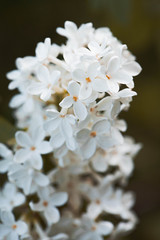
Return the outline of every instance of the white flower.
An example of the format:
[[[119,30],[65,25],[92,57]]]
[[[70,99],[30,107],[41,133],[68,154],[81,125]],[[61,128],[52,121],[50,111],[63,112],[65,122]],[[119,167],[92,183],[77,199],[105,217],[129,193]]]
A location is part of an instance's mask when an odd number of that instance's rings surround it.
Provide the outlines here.
[[[81,226],[80,228],[75,235],[77,240],[101,240],[105,239],[103,237],[111,234],[113,230],[113,225],[112,223],[108,221],[104,221],[96,222],[88,217],[87,218],[87,215],[82,218]]]
[[[2,191],[2,193],[0,193],[0,202],[1,208],[6,209],[4,210],[10,211],[15,207],[16,207],[24,203],[25,201],[25,197],[22,193],[18,192],[17,193],[17,189],[15,185],[11,183],[6,183]]]
[[[81,101],[79,98],[80,90],[80,85],[77,83],[73,81],[71,81],[68,86],[68,89],[67,89],[70,95],[70,96],[65,97],[60,103],[59,105],[64,108],[70,108],[73,104],[73,110],[76,117],[81,121],[85,119],[87,115],[87,110],[85,106]]]
[[[96,170],[98,172],[106,172],[108,168],[109,164],[109,154],[107,153],[108,152],[102,149],[97,149],[97,150],[93,156],[91,160],[92,165],[95,171]]]
[[[46,111],[49,119],[45,122],[44,127],[45,129],[51,136],[50,142],[53,148],[56,149],[61,147],[66,143],[67,148],[71,150],[75,150],[76,146],[76,144],[75,140],[73,136],[73,129],[72,125],[74,125],[76,120],[73,114],[67,114],[67,111],[64,109],[61,110],[61,112],[56,111],[58,110],[52,109],[50,109]]]
[[[16,132],[16,138],[17,144],[22,148],[18,150],[17,150],[15,154],[14,159],[17,163],[23,163],[28,160],[30,160],[32,165],[35,169],[41,169],[43,165],[41,154],[46,154],[52,151],[52,148],[49,142],[47,141],[43,141],[43,140],[45,136],[44,132],[41,128],[37,128],[39,129],[35,129],[29,136],[29,133],[20,131]]]
[[[47,115],[49,119],[45,122],[44,126],[45,130],[49,133],[55,130],[59,127],[61,132],[66,138],[71,137],[72,137],[73,133],[72,125],[74,125],[76,120],[73,114],[67,114],[65,110],[63,110],[60,112],[54,109],[48,109],[47,111]]]
[[[68,197],[67,193],[63,192],[54,193],[50,188],[43,188],[42,190],[41,188],[39,192],[40,202],[36,203],[30,202],[30,206],[33,211],[38,211],[43,212],[48,224],[52,224],[58,222],[60,218],[60,215],[58,210],[56,207],[64,205],[67,201]]]
[[[44,43],[42,42],[38,43],[35,51],[36,53],[36,55],[39,61],[42,61],[46,59],[47,58],[48,58],[50,47],[51,49],[51,40],[50,38],[46,38],[44,41]]]
[[[132,80],[132,76],[125,71],[121,67],[120,59],[116,56],[112,56],[114,57],[111,57],[107,64],[106,68],[102,67],[102,72],[104,73],[107,87],[109,92],[113,93],[117,93],[119,90],[119,84],[126,84],[128,87],[128,84],[131,84]]]
[[[0,224],[0,239],[13,240],[18,240],[19,238],[20,237],[24,237],[22,236],[26,233],[28,228],[25,222],[21,221],[15,221],[14,215],[10,212],[2,211],[0,214],[0,219],[1,217],[2,224]]]
[[[76,24],[70,21],[66,21],[64,25],[65,25],[65,27],[64,29],[59,27],[58,29],[57,27],[57,32],[61,35],[67,37],[69,41],[67,44],[71,47],[74,48],[81,47],[87,44],[92,38],[93,34],[93,30],[92,23],[82,24],[78,29],[76,25]]]
[[[14,70],[8,73],[7,74],[7,78],[12,81],[9,85],[9,89],[12,90],[16,88],[20,88],[19,89],[23,88],[23,89],[27,87],[29,83],[28,84],[28,79],[32,79],[36,69],[37,61],[35,57],[25,57],[23,58],[17,58],[16,61],[16,65],[18,69],[19,70]]]
[[[98,146],[103,149],[105,149],[109,148],[114,145],[113,139],[111,139],[109,134],[110,132],[110,123],[106,120],[101,120],[96,123],[93,126],[91,130],[87,129],[83,129],[78,132],[77,134],[77,138],[80,143],[82,143],[81,150],[82,156],[86,159],[90,158],[95,153],[96,149],[97,145]]]
[[[77,81],[81,83],[80,93],[80,97],[83,99],[86,99],[90,97],[93,91],[104,92],[107,90],[105,81],[98,75],[100,75],[99,66],[100,66],[99,63],[95,62],[89,65],[86,71],[84,69],[78,68],[73,72],[73,78]]]
[[[49,178],[44,174],[38,171],[35,171],[28,162],[27,162],[22,165],[17,164],[10,169],[8,176],[10,181],[15,183],[19,188],[23,189],[25,195],[36,192],[37,191],[37,187],[44,187],[48,185],[49,183]]]
[[[4,173],[7,172],[13,163],[13,156],[12,151],[7,148],[4,144],[0,143],[0,155],[2,158],[0,161],[0,173]]]
[[[28,92],[31,94],[36,95],[40,95],[40,98],[44,101],[48,101],[53,93],[54,93],[54,88],[58,81],[60,77],[60,71],[54,70],[50,73],[48,69],[44,66],[43,65],[39,67],[37,71],[37,77],[39,81],[32,82],[29,86],[28,88]]]

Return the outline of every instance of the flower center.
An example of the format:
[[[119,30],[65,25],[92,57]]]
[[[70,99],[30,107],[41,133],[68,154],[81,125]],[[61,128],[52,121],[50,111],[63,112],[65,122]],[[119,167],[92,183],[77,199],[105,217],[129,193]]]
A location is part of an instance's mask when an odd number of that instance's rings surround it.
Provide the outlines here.
[[[96,230],[96,226],[92,226],[91,230],[94,231]]]
[[[29,149],[32,151],[35,151],[36,148],[33,146]]]
[[[96,204],[100,205],[99,204],[101,203],[99,199],[97,199],[96,202]]]
[[[76,102],[78,99],[78,97],[74,96],[73,95],[73,100]]]
[[[44,207],[47,207],[48,206],[48,202],[46,201],[44,201],[43,204]]]
[[[17,227],[17,225],[15,223],[13,226],[12,224],[12,229],[16,229]]]
[[[86,79],[86,80],[88,83],[92,81],[91,80],[88,76]]]
[[[91,137],[96,137],[97,133],[96,135],[96,131],[92,131],[90,134]]]
[[[109,79],[107,80],[109,80],[112,78],[108,75],[105,76]]]

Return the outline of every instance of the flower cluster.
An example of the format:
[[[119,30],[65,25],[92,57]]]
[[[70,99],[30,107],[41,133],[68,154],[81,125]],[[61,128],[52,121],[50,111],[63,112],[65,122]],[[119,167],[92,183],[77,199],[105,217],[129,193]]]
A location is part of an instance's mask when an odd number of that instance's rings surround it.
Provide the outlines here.
[[[0,144],[0,173],[8,175],[8,181],[3,187],[0,193],[0,205],[1,209],[0,218],[0,240],[30,239],[35,240],[102,240],[108,237],[113,238],[131,231],[135,226],[137,219],[135,214],[131,209],[134,203],[134,195],[130,192],[125,192],[123,188],[127,183],[134,167],[133,159],[141,146],[122,134],[127,128],[125,121],[118,118],[120,112],[129,108],[132,98],[137,93],[132,90],[134,86],[133,77],[139,74],[141,69],[135,58],[123,44],[116,39],[108,28],[95,29],[91,23],[83,24],[79,28],[72,22],[66,20],[64,28],[57,28],[58,33],[67,38],[66,45],[51,44],[50,38],[46,38],[43,42],[37,44],[34,57],[29,56],[16,59],[16,69],[6,74],[10,81],[9,89],[18,89],[19,93],[10,100],[10,107],[15,109],[15,116],[19,130],[15,135],[15,142],[9,142],[7,146]],[[15,218],[20,218],[16,222]]]

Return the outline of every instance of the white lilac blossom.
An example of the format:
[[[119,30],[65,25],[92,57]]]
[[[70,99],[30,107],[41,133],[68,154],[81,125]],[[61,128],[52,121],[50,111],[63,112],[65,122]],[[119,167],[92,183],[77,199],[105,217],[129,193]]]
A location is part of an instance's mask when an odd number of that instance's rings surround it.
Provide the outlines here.
[[[0,221],[1,219],[0,228],[0,239],[13,240],[11,239],[17,240],[21,238],[22,240],[23,238],[23,237],[27,232],[27,224],[24,222],[20,220],[19,221],[15,221],[14,215],[10,212],[5,211],[1,211],[0,214]]]
[[[68,198],[67,193],[63,192],[54,192],[52,188],[43,188],[38,191],[39,198],[40,196],[40,201],[37,203],[30,202],[30,206],[33,211],[43,212],[46,219],[49,225],[50,224],[55,223],[59,221],[60,217],[60,215],[58,210],[56,207],[64,205],[67,201]]]
[[[35,50],[35,56],[31,56],[17,59],[16,64],[17,69],[6,74],[10,81],[9,90],[16,89],[20,92],[10,100],[10,107],[15,109],[15,116],[18,129],[15,135],[15,140],[7,142],[8,146],[0,143],[0,173],[8,176],[8,182],[1,186],[0,197],[0,239],[11,240],[29,239],[34,240],[92,240],[117,239],[121,235],[128,233],[133,230],[137,222],[136,214],[131,210],[135,199],[133,193],[124,191],[123,186],[127,184],[129,179],[133,172],[134,166],[133,160],[142,145],[136,144],[132,138],[124,136],[127,126],[126,122],[118,117],[123,110],[128,110],[133,97],[138,94],[134,91],[134,77],[140,73],[141,68],[125,45],[116,39],[108,28],[95,29],[91,23],[83,24],[78,28],[74,22],[66,21],[63,28],[57,28],[58,33],[68,39],[63,45],[52,44],[50,37],[38,43]],[[15,221],[12,211],[23,220]],[[108,218],[111,214],[112,218]]]
[[[10,211],[14,208],[18,206],[23,204],[25,201],[25,196],[20,192],[18,192],[15,184],[11,183],[9,183],[9,182],[5,184],[2,191],[0,193],[0,204],[1,208],[6,209],[4,210]]]

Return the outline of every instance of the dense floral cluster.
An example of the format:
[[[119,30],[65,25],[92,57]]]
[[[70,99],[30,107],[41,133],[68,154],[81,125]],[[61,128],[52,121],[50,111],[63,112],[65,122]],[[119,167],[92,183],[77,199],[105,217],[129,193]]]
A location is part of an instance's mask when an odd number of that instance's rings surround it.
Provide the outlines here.
[[[35,57],[28,56],[16,60],[17,69],[6,74],[10,81],[9,89],[18,89],[19,93],[10,100],[10,107],[15,109],[15,115],[17,122],[17,126],[20,130],[15,133],[15,142],[10,142],[7,148],[4,144],[0,144],[0,174],[7,173],[8,181],[0,191],[0,240],[30,239],[35,240],[94,240],[113,239],[120,235],[130,232],[134,227],[137,221],[135,214],[131,209],[134,203],[134,195],[130,192],[124,192],[123,188],[127,183],[129,177],[134,169],[133,158],[139,150],[141,146],[137,144],[129,137],[125,137],[121,134],[126,130],[126,122],[117,118],[120,112],[129,108],[132,98],[137,93],[132,90],[134,86],[133,77],[139,74],[141,70],[140,65],[135,61],[135,57],[128,51],[127,47],[116,39],[108,28],[94,29],[91,23],[83,24],[78,28],[73,22],[65,21],[65,28],[58,28],[56,32],[67,38],[66,44],[59,46],[51,43],[50,37],[43,42],[38,43],[35,52]]]

